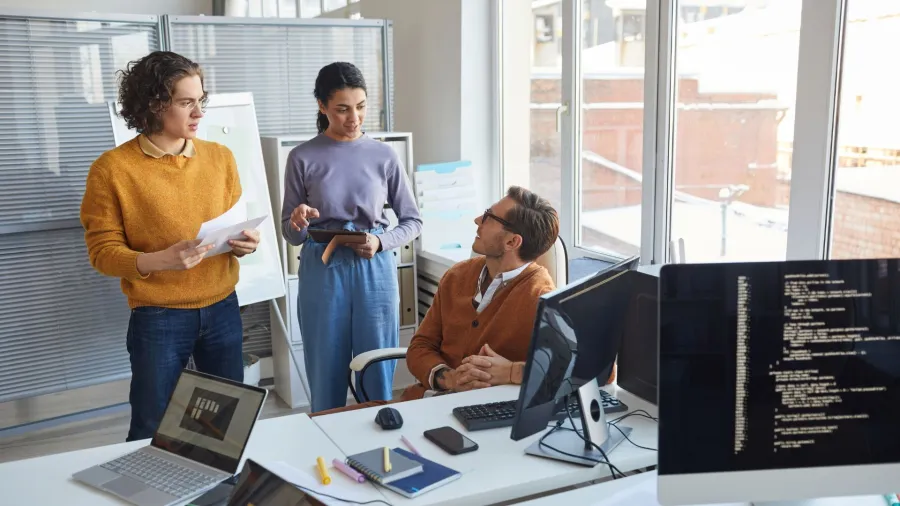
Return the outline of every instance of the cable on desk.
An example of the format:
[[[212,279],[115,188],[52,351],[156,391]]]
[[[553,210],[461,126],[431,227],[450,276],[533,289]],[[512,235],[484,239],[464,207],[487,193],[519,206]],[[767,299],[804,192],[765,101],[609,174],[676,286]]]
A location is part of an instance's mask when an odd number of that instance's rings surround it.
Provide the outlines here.
[[[607,423],[618,430],[629,443],[638,448],[650,451],[659,451],[656,449],[639,445],[629,438],[622,429],[618,427],[617,423],[626,418],[633,416],[640,416],[654,421],[658,423],[658,419],[653,417],[647,412],[644,410],[635,410],[635,411],[628,413]]]
[[[637,444],[626,435],[625,432],[614,423],[610,423],[611,426],[618,430],[629,443],[638,448],[651,451],[659,451],[656,449],[643,446]]]
[[[625,478],[625,474],[609,461],[608,457],[604,451],[599,446],[585,438],[582,433],[575,429],[575,425],[568,407],[568,395],[564,402],[567,408],[567,412],[568,418],[573,428],[571,429],[561,426],[564,420],[559,420],[554,427],[539,439],[539,445],[546,447],[553,451],[571,458],[576,458],[599,464],[604,464],[608,466],[612,478],[616,479],[620,476]],[[545,438],[558,430],[569,430],[574,432],[585,442],[590,444],[600,452],[604,460],[595,459],[581,455],[577,455],[565,452],[554,447],[544,442]],[[618,471],[619,476],[615,475]]]
[[[314,498],[319,496],[339,501],[350,504],[362,505],[375,504],[383,504],[387,506],[393,506],[392,504],[382,500],[377,500],[379,499],[363,502],[359,502],[328,495],[293,483],[291,484],[310,495]]]
[[[658,418],[651,416],[646,410],[640,409],[628,413],[620,417],[614,419],[608,422],[614,424],[624,419],[633,416],[638,416],[646,418],[658,423]]]

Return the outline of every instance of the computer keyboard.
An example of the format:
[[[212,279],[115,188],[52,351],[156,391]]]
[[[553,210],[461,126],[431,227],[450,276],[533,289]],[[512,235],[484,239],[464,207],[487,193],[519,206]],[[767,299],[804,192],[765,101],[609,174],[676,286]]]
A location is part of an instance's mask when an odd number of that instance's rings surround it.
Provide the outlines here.
[[[515,407],[516,401],[507,401],[457,407],[453,409],[454,416],[465,426],[468,431],[474,431],[512,426],[515,413]],[[627,411],[628,407],[611,394],[601,389],[600,394],[604,411],[608,415]],[[581,416],[577,396],[570,396],[568,401],[569,409],[573,417]],[[567,410],[562,407],[554,416],[553,421],[557,421],[568,417]]]
[[[215,476],[204,474],[189,468],[144,452],[135,452],[101,465],[104,468],[119,474],[135,478],[149,486],[161,491],[180,498],[195,494],[206,487],[222,480]]]

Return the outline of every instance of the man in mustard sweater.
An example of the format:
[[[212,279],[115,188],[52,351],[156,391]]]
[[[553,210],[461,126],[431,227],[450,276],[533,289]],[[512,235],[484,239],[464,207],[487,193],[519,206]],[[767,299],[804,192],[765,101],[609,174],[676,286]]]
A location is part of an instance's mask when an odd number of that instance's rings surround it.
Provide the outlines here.
[[[192,354],[199,371],[238,381],[243,380],[242,323],[235,290],[239,268],[237,258],[255,251],[260,236],[256,230],[244,231],[245,239],[231,242],[232,252],[205,259],[210,246],[201,247],[195,238],[203,222],[220,215],[236,204],[242,193],[235,158],[227,147],[195,138],[206,101],[202,71],[197,64],[175,53],[159,51],[129,64],[121,74],[119,94],[120,112],[129,127],[139,132],[139,136],[101,155],[89,169],[80,215],[91,265],[102,274],[117,277],[132,309],[126,340],[132,368],[130,399],[132,414],[127,441],[148,438],[154,435],[176,382]]]
[[[455,392],[506,384],[520,384],[540,296],[556,288],[548,272],[534,261],[550,249],[557,239],[559,228],[558,216],[548,201],[523,188],[511,187],[506,196],[474,220],[478,227],[472,249],[481,256],[458,263],[449,269],[441,279],[431,307],[412,340],[407,353],[407,366],[419,382],[405,390],[399,401],[413,400],[440,391]],[[381,404],[385,401],[372,401],[348,407],[318,412],[317,416]]]

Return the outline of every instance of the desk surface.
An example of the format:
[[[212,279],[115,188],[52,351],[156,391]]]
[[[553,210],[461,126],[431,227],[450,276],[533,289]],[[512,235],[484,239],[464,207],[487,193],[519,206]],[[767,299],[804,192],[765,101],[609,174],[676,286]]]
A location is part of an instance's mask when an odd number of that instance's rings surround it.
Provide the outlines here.
[[[72,480],[71,475],[78,471],[104,462],[149,444],[149,439],[5,463],[0,465],[0,487],[3,504],[20,505],[119,505],[128,504],[115,497]],[[344,454],[331,442],[304,413],[259,421],[253,431],[245,456],[263,463],[283,461],[299,469],[309,470],[314,466],[316,457],[322,456],[329,464],[334,457],[343,460]],[[370,500],[383,499],[381,493],[371,484],[356,485],[370,489]],[[349,480],[334,473],[333,480]]]
[[[521,503],[521,506],[556,506],[564,504],[591,506],[619,506],[627,504],[631,506],[658,506],[658,502],[652,502],[648,504],[644,502],[638,503],[636,496],[627,496],[627,492],[643,489],[651,488],[655,498],[655,483],[657,476],[657,471],[652,471],[624,478],[579,488],[562,493],[549,495],[538,499]],[[817,500],[811,505],[818,506],[885,506],[885,501],[879,496],[866,496],[862,497],[834,498]],[[748,506],[747,502],[738,504],[706,505],[707,506]]]
[[[411,500],[384,489],[384,497],[394,505],[418,505],[488,504],[515,499],[609,476],[608,467],[601,465],[590,468],[527,455],[524,450],[539,438],[541,433],[520,441],[509,439],[510,428],[467,432],[452,414],[453,407],[514,399],[518,396],[518,387],[504,386],[475,391],[435,397],[393,405],[404,418],[403,428],[393,431],[384,431],[374,423],[377,407],[317,417],[312,419],[344,453],[350,455],[383,446],[403,447],[400,436],[405,435],[423,456],[464,473],[458,480]],[[479,443],[479,451],[452,457],[424,438],[423,431],[447,425],[453,427]],[[611,462],[623,472],[656,465],[656,452],[637,448],[626,441],[610,454]],[[657,423],[641,417],[631,417],[621,423],[634,429],[631,438],[636,444],[656,448]],[[644,409],[656,416],[656,407],[616,387],[606,387],[629,406],[629,410]]]

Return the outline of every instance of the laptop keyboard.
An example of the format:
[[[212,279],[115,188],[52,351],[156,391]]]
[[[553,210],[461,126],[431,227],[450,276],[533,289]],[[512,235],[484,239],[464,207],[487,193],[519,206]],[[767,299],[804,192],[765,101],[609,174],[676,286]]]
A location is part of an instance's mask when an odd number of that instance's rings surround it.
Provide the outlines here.
[[[219,482],[222,478],[202,473],[170,461],[145,452],[135,452],[101,465],[101,467],[117,473],[135,478],[151,487],[179,498],[186,497],[195,494],[206,487]]]

